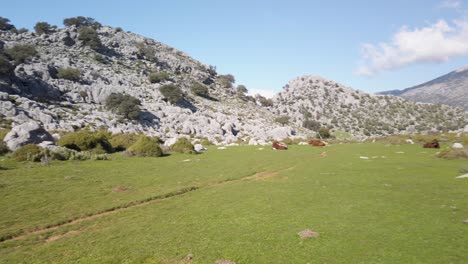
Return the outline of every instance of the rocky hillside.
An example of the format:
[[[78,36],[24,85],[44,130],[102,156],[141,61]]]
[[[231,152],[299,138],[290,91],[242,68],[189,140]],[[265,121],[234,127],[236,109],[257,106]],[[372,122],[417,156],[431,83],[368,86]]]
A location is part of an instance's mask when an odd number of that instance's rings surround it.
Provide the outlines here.
[[[430,81],[413,87],[402,90],[394,90],[379,93],[384,94],[399,96],[415,101],[422,102],[443,104],[461,107],[468,111],[468,66],[466,66]]]
[[[455,130],[463,127],[466,123],[466,113],[463,109],[446,106],[412,102],[399,97],[380,95],[372,95],[345,87],[340,84],[315,76],[302,76],[291,81],[285,86],[283,91],[273,98],[274,102],[273,112],[278,115],[289,116],[292,123],[298,126],[302,125],[316,130],[320,126],[330,127],[336,130],[341,130],[352,134],[365,136],[374,135],[384,135],[398,133],[412,133],[433,130]]]
[[[218,75],[213,67],[200,63],[182,52],[151,39],[116,28],[101,26],[95,29],[101,45],[97,48],[80,36],[80,28],[71,26],[60,29],[55,29],[43,34],[28,32],[23,33],[0,31],[0,55],[17,46],[31,45],[38,53],[29,59],[17,62],[10,58],[10,62],[14,66],[14,73],[0,75],[0,106],[3,123],[11,120],[15,126],[33,120],[39,121],[46,130],[75,130],[80,128],[107,129],[114,133],[133,132],[155,135],[165,139],[186,135],[206,138],[215,143],[230,143],[251,138],[262,139],[284,138],[295,134],[308,132],[298,127],[282,126],[274,122],[274,116],[268,110],[245,98],[243,93],[238,93],[232,85],[232,79]],[[141,112],[136,120],[130,120],[110,111],[106,106],[106,100],[113,93],[129,94],[141,101]],[[161,87],[172,84],[182,90],[183,99],[172,103],[161,92]],[[78,69],[78,78],[72,78],[58,74],[63,69]],[[190,89],[195,84],[208,89],[208,94],[199,97]],[[153,81],[148,80],[152,73],[162,76]]]

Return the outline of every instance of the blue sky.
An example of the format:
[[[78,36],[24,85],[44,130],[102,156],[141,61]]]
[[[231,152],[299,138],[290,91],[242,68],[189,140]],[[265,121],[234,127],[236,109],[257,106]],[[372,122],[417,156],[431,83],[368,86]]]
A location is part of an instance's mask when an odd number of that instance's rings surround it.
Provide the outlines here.
[[[350,87],[369,92],[406,88],[429,80],[468,64],[468,31],[467,14],[468,4],[460,0],[447,0],[339,1],[335,0],[321,1],[292,0],[286,1],[241,0],[235,1],[206,0],[188,1],[177,0],[167,1],[82,0],[78,1],[25,1],[18,0],[1,3],[0,16],[9,18],[16,27],[32,28],[37,21],[45,21],[62,27],[63,18],[81,15],[92,17],[103,24],[122,28],[158,40],[183,51],[206,64],[215,65],[219,73],[235,75],[237,84],[245,84],[250,91],[278,91],[290,80],[301,75],[319,75]]]

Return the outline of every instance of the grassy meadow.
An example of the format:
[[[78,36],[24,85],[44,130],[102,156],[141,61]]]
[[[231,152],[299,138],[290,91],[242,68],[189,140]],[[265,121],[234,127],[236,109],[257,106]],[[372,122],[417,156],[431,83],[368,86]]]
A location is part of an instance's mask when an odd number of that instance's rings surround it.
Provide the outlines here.
[[[463,222],[468,216],[468,179],[455,179],[461,174],[460,169],[468,165],[466,160],[447,160],[433,157],[438,150],[424,149],[419,145],[366,144],[337,144],[322,148],[306,146],[292,146],[288,151],[274,151],[267,147],[232,147],[222,150],[212,147],[203,154],[195,155],[176,154],[160,158],[147,158],[127,157],[119,153],[113,154],[108,161],[52,162],[49,167],[36,163],[19,163],[0,157],[0,166],[8,168],[0,171],[0,263],[213,263],[223,259],[243,263],[468,263],[468,223]],[[297,233],[309,228],[319,233],[317,238],[301,239]],[[185,259],[188,254],[194,255],[190,261]]]

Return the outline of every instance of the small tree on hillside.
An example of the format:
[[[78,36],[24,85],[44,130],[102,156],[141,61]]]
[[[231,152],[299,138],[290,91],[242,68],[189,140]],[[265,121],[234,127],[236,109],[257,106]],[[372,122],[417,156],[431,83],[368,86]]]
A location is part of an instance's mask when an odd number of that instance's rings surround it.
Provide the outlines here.
[[[245,85],[238,85],[236,90],[238,94],[240,94],[245,95],[248,91],[248,90]]]
[[[209,92],[208,87],[197,82],[194,82],[191,87],[190,90],[191,88],[192,93],[198,96],[205,97],[209,97]]]
[[[12,74],[14,70],[14,66],[10,63],[8,59],[1,55],[0,56],[0,76],[8,76]]]
[[[172,104],[176,104],[183,100],[183,94],[182,90],[178,87],[172,84],[168,84],[161,87],[160,90],[161,94],[165,97],[166,100]]]
[[[66,68],[59,68],[57,72],[57,78],[62,79],[69,80],[74,82],[78,82],[80,79],[81,72],[79,69],[75,68],[68,67]]]
[[[90,47],[94,50],[99,50],[102,46],[102,44],[96,31],[96,30],[90,27],[83,27],[79,29],[79,34],[78,39],[82,41],[86,45]]]
[[[73,17],[64,19],[63,24],[67,27],[71,26],[82,27],[91,27],[95,29],[97,29],[101,27],[102,25],[94,19],[90,17],[76,16],[78,17]]]
[[[10,21],[10,20],[6,18],[0,17],[0,30],[7,31],[11,31],[16,29],[15,26],[9,23]]]
[[[256,101],[262,106],[267,107],[273,106],[273,101],[272,99],[268,99],[263,96],[259,95],[261,94],[256,94],[255,97]]]
[[[56,26],[53,26],[46,22],[37,22],[35,26],[34,27],[35,32],[39,35],[52,33],[56,28]]]
[[[37,55],[38,53],[34,46],[30,45],[16,45],[11,48],[5,49],[5,54],[16,62],[14,63],[17,64],[23,63],[28,60]]]
[[[276,118],[275,121],[276,122],[284,126],[285,125],[289,123],[290,117],[288,116],[280,116]]]
[[[218,80],[220,84],[223,88],[232,88],[232,87],[235,82],[235,77],[233,75],[229,74],[225,75],[220,75],[218,76]]]
[[[140,107],[141,101],[136,98],[132,96],[126,94],[118,93],[112,93],[106,100],[106,107],[115,113],[123,116],[128,119],[134,120],[138,119],[140,112]]]
[[[149,74],[148,78],[151,84],[152,83],[158,83],[165,80],[169,80],[170,78],[169,74],[167,72],[161,71],[163,72],[153,72]]]
[[[306,120],[303,121],[303,127],[310,130],[317,131],[318,131],[318,130],[321,126],[321,125],[318,121],[306,119]]]
[[[330,131],[329,129],[325,127],[321,127],[318,132],[319,136],[322,138],[330,138],[331,136]]]

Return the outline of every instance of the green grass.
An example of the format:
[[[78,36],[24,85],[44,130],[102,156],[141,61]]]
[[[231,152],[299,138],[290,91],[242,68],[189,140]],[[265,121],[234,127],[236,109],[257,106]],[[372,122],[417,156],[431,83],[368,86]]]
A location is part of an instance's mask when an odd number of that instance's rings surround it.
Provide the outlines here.
[[[0,243],[0,263],[177,263],[190,253],[194,255],[193,263],[214,263],[218,259],[230,259],[240,263],[467,263],[468,225],[461,222],[468,217],[468,179],[454,179],[468,162],[461,160],[446,160],[433,157],[437,150],[425,149],[415,145],[387,146],[380,144],[344,144],[321,148],[306,146],[294,146],[287,151],[258,150],[258,147],[236,147],[225,150],[210,149],[203,155],[174,155],[163,158],[127,158],[117,154],[109,161],[71,162],[56,163],[49,167],[41,167],[25,168],[25,164],[10,164],[14,169],[0,171],[0,208],[2,215],[0,222],[2,236],[17,233],[21,230],[32,230],[75,218],[190,187],[201,187],[191,192],[66,226],[40,234],[30,235]],[[276,175],[255,180],[238,180],[259,172],[286,169]],[[308,228],[321,233],[317,239],[301,240],[296,233]],[[112,188],[120,186],[130,188],[124,192],[113,192]],[[52,236],[59,239],[47,242]],[[326,157],[318,156],[325,151]]]

